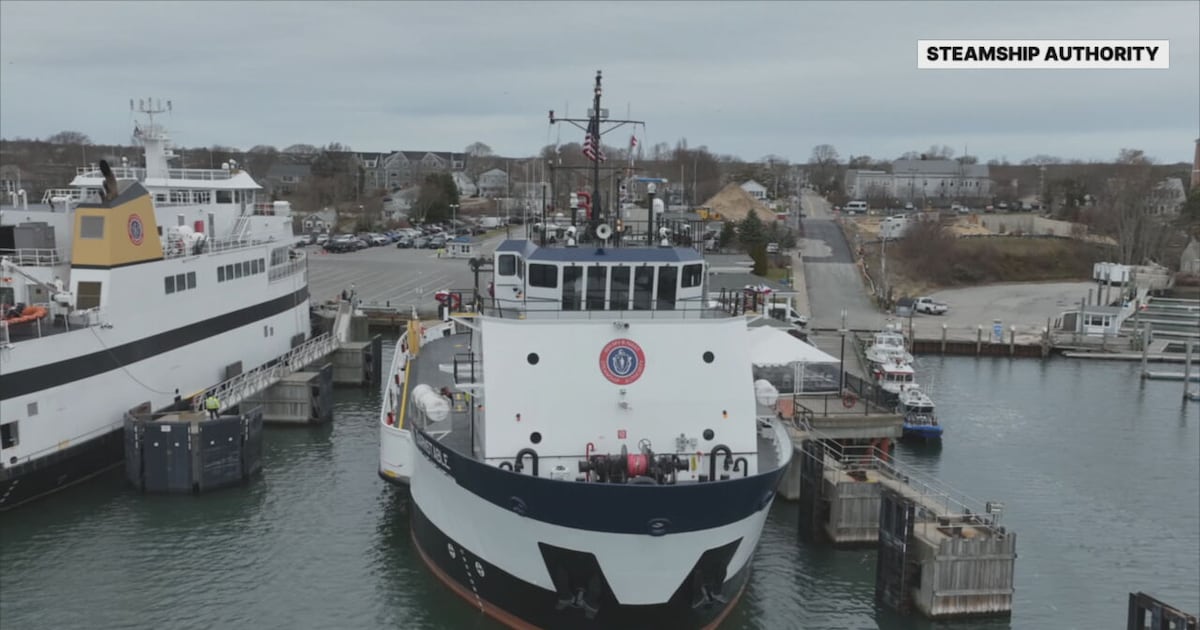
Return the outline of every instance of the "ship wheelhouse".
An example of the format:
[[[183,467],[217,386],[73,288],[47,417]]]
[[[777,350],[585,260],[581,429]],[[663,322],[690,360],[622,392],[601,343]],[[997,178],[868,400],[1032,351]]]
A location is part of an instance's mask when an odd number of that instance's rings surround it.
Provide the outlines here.
[[[662,316],[673,311],[700,313],[706,310],[705,288],[706,264],[698,251],[682,248],[653,248],[539,247],[529,241],[509,241],[499,246],[495,254],[491,305],[503,311],[513,309],[532,317],[539,313],[553,312],[558,316],[568,312],[616,311],[635,318],[640,311],[652,316]]]

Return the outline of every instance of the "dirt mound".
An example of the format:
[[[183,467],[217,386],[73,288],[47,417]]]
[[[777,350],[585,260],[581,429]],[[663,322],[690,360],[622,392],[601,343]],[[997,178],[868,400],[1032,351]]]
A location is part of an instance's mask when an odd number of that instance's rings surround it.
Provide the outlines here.
[[[749,194],[736,183],[730,183],[715,195],[704,203],[702,207],[707,207],[712,211],[718,213],[725,219],[735,221],[740,221],[746,218],[751,210],[755,210],[759,218],[765,221],[769,219],[770,211],[767,206]]]

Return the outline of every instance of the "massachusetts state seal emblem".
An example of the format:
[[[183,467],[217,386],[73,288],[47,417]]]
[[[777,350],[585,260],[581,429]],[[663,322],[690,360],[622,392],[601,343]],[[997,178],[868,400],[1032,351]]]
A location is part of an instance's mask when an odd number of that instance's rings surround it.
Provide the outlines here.
[[[138,246],[142,244],[144,237],[144,230],[142,221],[139,215],[135,214],[130,214],[128,221],[128,235],[130,240],[133,245]]]
[[[625,385],[630,384],[638,380],[644,371],[646,360],[644,352],[638,344],[629,339],[615,339],[604,346],[600,354],[600,369],[603,375],[611,382],[618,385]]]

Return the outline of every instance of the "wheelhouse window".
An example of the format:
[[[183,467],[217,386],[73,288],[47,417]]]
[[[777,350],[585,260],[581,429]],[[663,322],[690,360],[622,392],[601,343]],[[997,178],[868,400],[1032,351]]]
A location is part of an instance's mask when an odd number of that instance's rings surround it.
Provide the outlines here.
[[[683,266],[681,282],[682,288],[690,288],[700,286],[702,282],[703,272],[703,264],[691,264]]]
[[[675,303],[677,291],[677,267],[670,265],[659,266],[657,293],[657,304],[656,308],[659,310],[673,310],[675,307]]]
[[[529,284],[532,287],[545,288],[557,288],[558,284],[558,267],[555,265],[531,263],[529,266]]]
[[[638,267],[634,274],[634,289],[633,310],[651,310],[654,280],[654,267]]]
[[[98,216],[82,216],[80,219],[80,238],[87,239],[102,239],[104,236],[104,217]]]
[[[603,266],[594,266],[587,269],[587,295],[586,306],[587,310],[605,310],[605,301],[607,285],[607,267]]]
[[[501,276],[512,276],[516,274],[516,256],[511,254],[503,254],[498,257],[497,273]]]
[[[215,190],[216,196],[216,202],[219,204],[228,204],[233,203],[233,198],[232,191],[228,190]]]
[[[582,296],[582,288],[583,268],[576,266],[563,267],[562,308],[565,311],[571,311],[580,310],[580,303]]]
[[[624,310],[628,309],[630,290],[630,268],[626,266],[616,266],[611,269],[610,306],[610,310]]]

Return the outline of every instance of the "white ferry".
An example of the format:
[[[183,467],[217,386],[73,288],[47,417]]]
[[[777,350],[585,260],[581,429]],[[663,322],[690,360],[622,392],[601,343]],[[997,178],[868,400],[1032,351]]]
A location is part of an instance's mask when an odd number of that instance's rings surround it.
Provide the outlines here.
[[[17,205],[0,209],[0,309],[4,316],[0,330],[0,510],[8,509],[116,466],[123,460],[123,412],[144,403],[161,409],[223,380],[235,364],[248,371],[279,356],[311,334],[305,253],[293,250],[292,219],[287,202],[259,203],[260,186],[234,163],[218,169],[171,169],[167,133],[152,119],[157,110],[141,107],[151,120],[134,131],[145,148],[145,165],[109,167],[106,163],[81,168],[68,189],[46,191],[42,205],[28,205],[23,191],[11,195]]]

